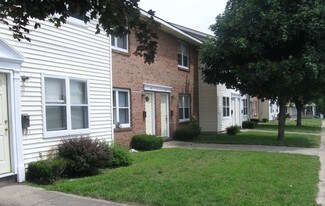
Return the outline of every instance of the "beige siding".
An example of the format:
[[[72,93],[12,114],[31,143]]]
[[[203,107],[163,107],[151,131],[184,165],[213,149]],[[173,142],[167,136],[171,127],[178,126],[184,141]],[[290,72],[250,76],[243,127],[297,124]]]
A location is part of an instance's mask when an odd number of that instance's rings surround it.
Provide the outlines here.
[[[45,156],[49,150],[57,145],[62,137],[48,138],[44,137],[43,119],[42,96],[42,75],[53,75],[65,77],[79,78],[88,80],[89,84],[89,96],[90,126],[91,136],[106,140],[110,142],[112,141],[111,86],[111,59],[109,39],[104,33],[95,36],[95,25],[93,21],[86,26],[78,26],[68,23],[60,28],[56,28],[51,24],[47,22],[42,22],[41,28],[31,32],[29,36],[31,37],[32,41],[28,42],[24,40],[20,42],[12,38],[12,34],[5,25],[0,25],[0,31],[1,37],[5,40],[24,56],[25,60],[22,65],[21,74],[29,77],[28,81],[21,84],[21,106],[22,113],[26,113],[30,115],[30,126],[27,132],[23,134],[24,159],[26,163],[39,159],[41,156]]]
[[[218,118],[217,107],[217,94],[216,87],[212,85],[209,85],[203,82],[202,77],[200,77],[199,80],[199,122],[201,129],[202,127],[202,132],[215,132],[218,130],[218,126],[217,122]]]

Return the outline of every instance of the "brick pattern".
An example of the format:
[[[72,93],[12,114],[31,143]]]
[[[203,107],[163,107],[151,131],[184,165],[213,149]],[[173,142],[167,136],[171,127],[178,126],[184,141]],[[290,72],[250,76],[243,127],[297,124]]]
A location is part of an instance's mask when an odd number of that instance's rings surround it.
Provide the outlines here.
[[[178,119],[178,98],[179,94],[190,94],[191,98],[191,115],[198,118],[198,52],[196,47],[189,44],[189,70],[186,70],[178,68],[177,54],[178,48],[178,39],[175,37],[162,31],[158,31],[159,38],[157,54],[154,63],[150,65],[144,63],[144,59],[131,54],[136,50],[137,43],[133,35],[129,35],[129,53],[118,52],[113,50],[112,57],[113,79],[113,87],[118,88],[129,89],[131,97],[131,128],[121,128],[115,129],[114,137],[116,142],[125,146],[129,146],[131,138],[134,134],[143,134],[146,130],[145,120],[143,116],[143,111],[145,110],[144,83],[173,87],[169,97],[169,124],[171,137],[176,129],[180,126]],[[161,135],[160,108],[160,92],[155,92],[155,121],[156,135]]]

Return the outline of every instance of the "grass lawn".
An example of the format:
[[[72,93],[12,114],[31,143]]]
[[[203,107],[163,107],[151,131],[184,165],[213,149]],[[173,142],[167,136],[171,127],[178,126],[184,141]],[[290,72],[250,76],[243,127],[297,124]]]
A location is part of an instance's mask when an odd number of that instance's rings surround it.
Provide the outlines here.
[[[319,133],[321,132],[321,128],[322,120],[324,119],[302,119],[302,125],[301,127],[297,127],[296,124],[296,122],[292,120],[287,120],[286,123],[285,131],[290,132],[295,132],[314,133]],[[278,123],[276,120],[275,122],[259,123],[258,124],[256,128],[257,129],[267,130],[276,131],[278,130]]]
[[[247,132],[242,132],[236,135],[218,134],[212,134],[214,135],[208,134],[204,135],[204,134],[200,135],[198,139],[194,142],[204,143],[225,144],[240,144],[261,145],[285,146],[294,147],[299,147],[318,148],[320,145],[320,135],[290,134],[285,134],[285,141],[277,141],[277,132],[261,132],[249,131]]]
[[[319,160],[317,156],[296,155],[275,153],[253,152],[199,150],[182,149],[165,149],[157,151],[137,153],[133,154],[134,164],[130,167],[108,170],[104,170],[102,175],[71,180],[61,180],[53,185],[43,186],[47,189],[121,202],[125,202],[149,205],[272,205],[316,205],[315,199],[317,193],[318,173],[320,166]]]

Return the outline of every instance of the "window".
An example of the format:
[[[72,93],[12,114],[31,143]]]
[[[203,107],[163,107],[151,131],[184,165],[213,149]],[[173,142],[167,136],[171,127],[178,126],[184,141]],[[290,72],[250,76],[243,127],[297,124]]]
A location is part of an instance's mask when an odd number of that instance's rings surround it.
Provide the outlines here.
[[[190,96],[188,95],[180,95],[179,98],[179,121],[182,122],[189,121],[190,119]]]
[[[223,97],[223,117],[229,117],[230,115],[230,110],[229,97]]]
[[[45,97],[45,116],[46,132],[47,136],[69,135],[78,134],[80,133],[80,130],[88,130],[89,128],[88,105],[87,82],[79,80],[66,78],[62,78],[44,77],[45,91],[44,90]]]
[[[117,89],[113,89],[113,122],[116,128],[123,127],[121,128],[130,127],[130,94],[129,90]]]
[[[243,115],[248,115],[248,99],[243,99]]]
[[[188,60],[189,62],[188,53],[188,44],[184,43],[186,42],[179,41],[178,44],[178,65],[183,68],[188,68]]]
[[[113,48],[113,49],[122,51],[127,52],[128,52],[128,35],[123,35],[125,36],[111,36],[111,44]]]

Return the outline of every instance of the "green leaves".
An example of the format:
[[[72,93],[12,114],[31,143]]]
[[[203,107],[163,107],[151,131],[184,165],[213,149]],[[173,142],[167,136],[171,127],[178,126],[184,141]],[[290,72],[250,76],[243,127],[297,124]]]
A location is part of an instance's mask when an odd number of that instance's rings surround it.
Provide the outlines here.
[[[153,63],[157,50],[157,41],[158,37],[155,31],[159,25],[153,20],[154,12],[149,10],[148,15],[149,17],[142,18],[138,4],[139,0],[113,0],[97,1],[81,0],[77,1],[73,0],[11,0],[9,1],[2,1],[0,4],[0,22],[8,25],[7,18],[12,18],[12,24],[9,25],[9,29],[13,32],[13,37],[19,41],[24,39],[30,41],[28,36],[29,30],[27,26],[31,24],[30,19],[46,20],[47,19],[57,27],[59,27],[66,22],[66,19],[73,14],[85,15],[84,22],[86,23],[93,19],[97,19],[98,23],[96,26],[96,35],[102,31],[106,32],[108,35],[119,36],[128,34],[132,31],[134,31],[139,44],[135,54],[144,57],[146,63]],[[35,29],[40,27],[40,23],[37,22],[32,25]],[[59,15],[48,19],[48,17],[55,15]]]

